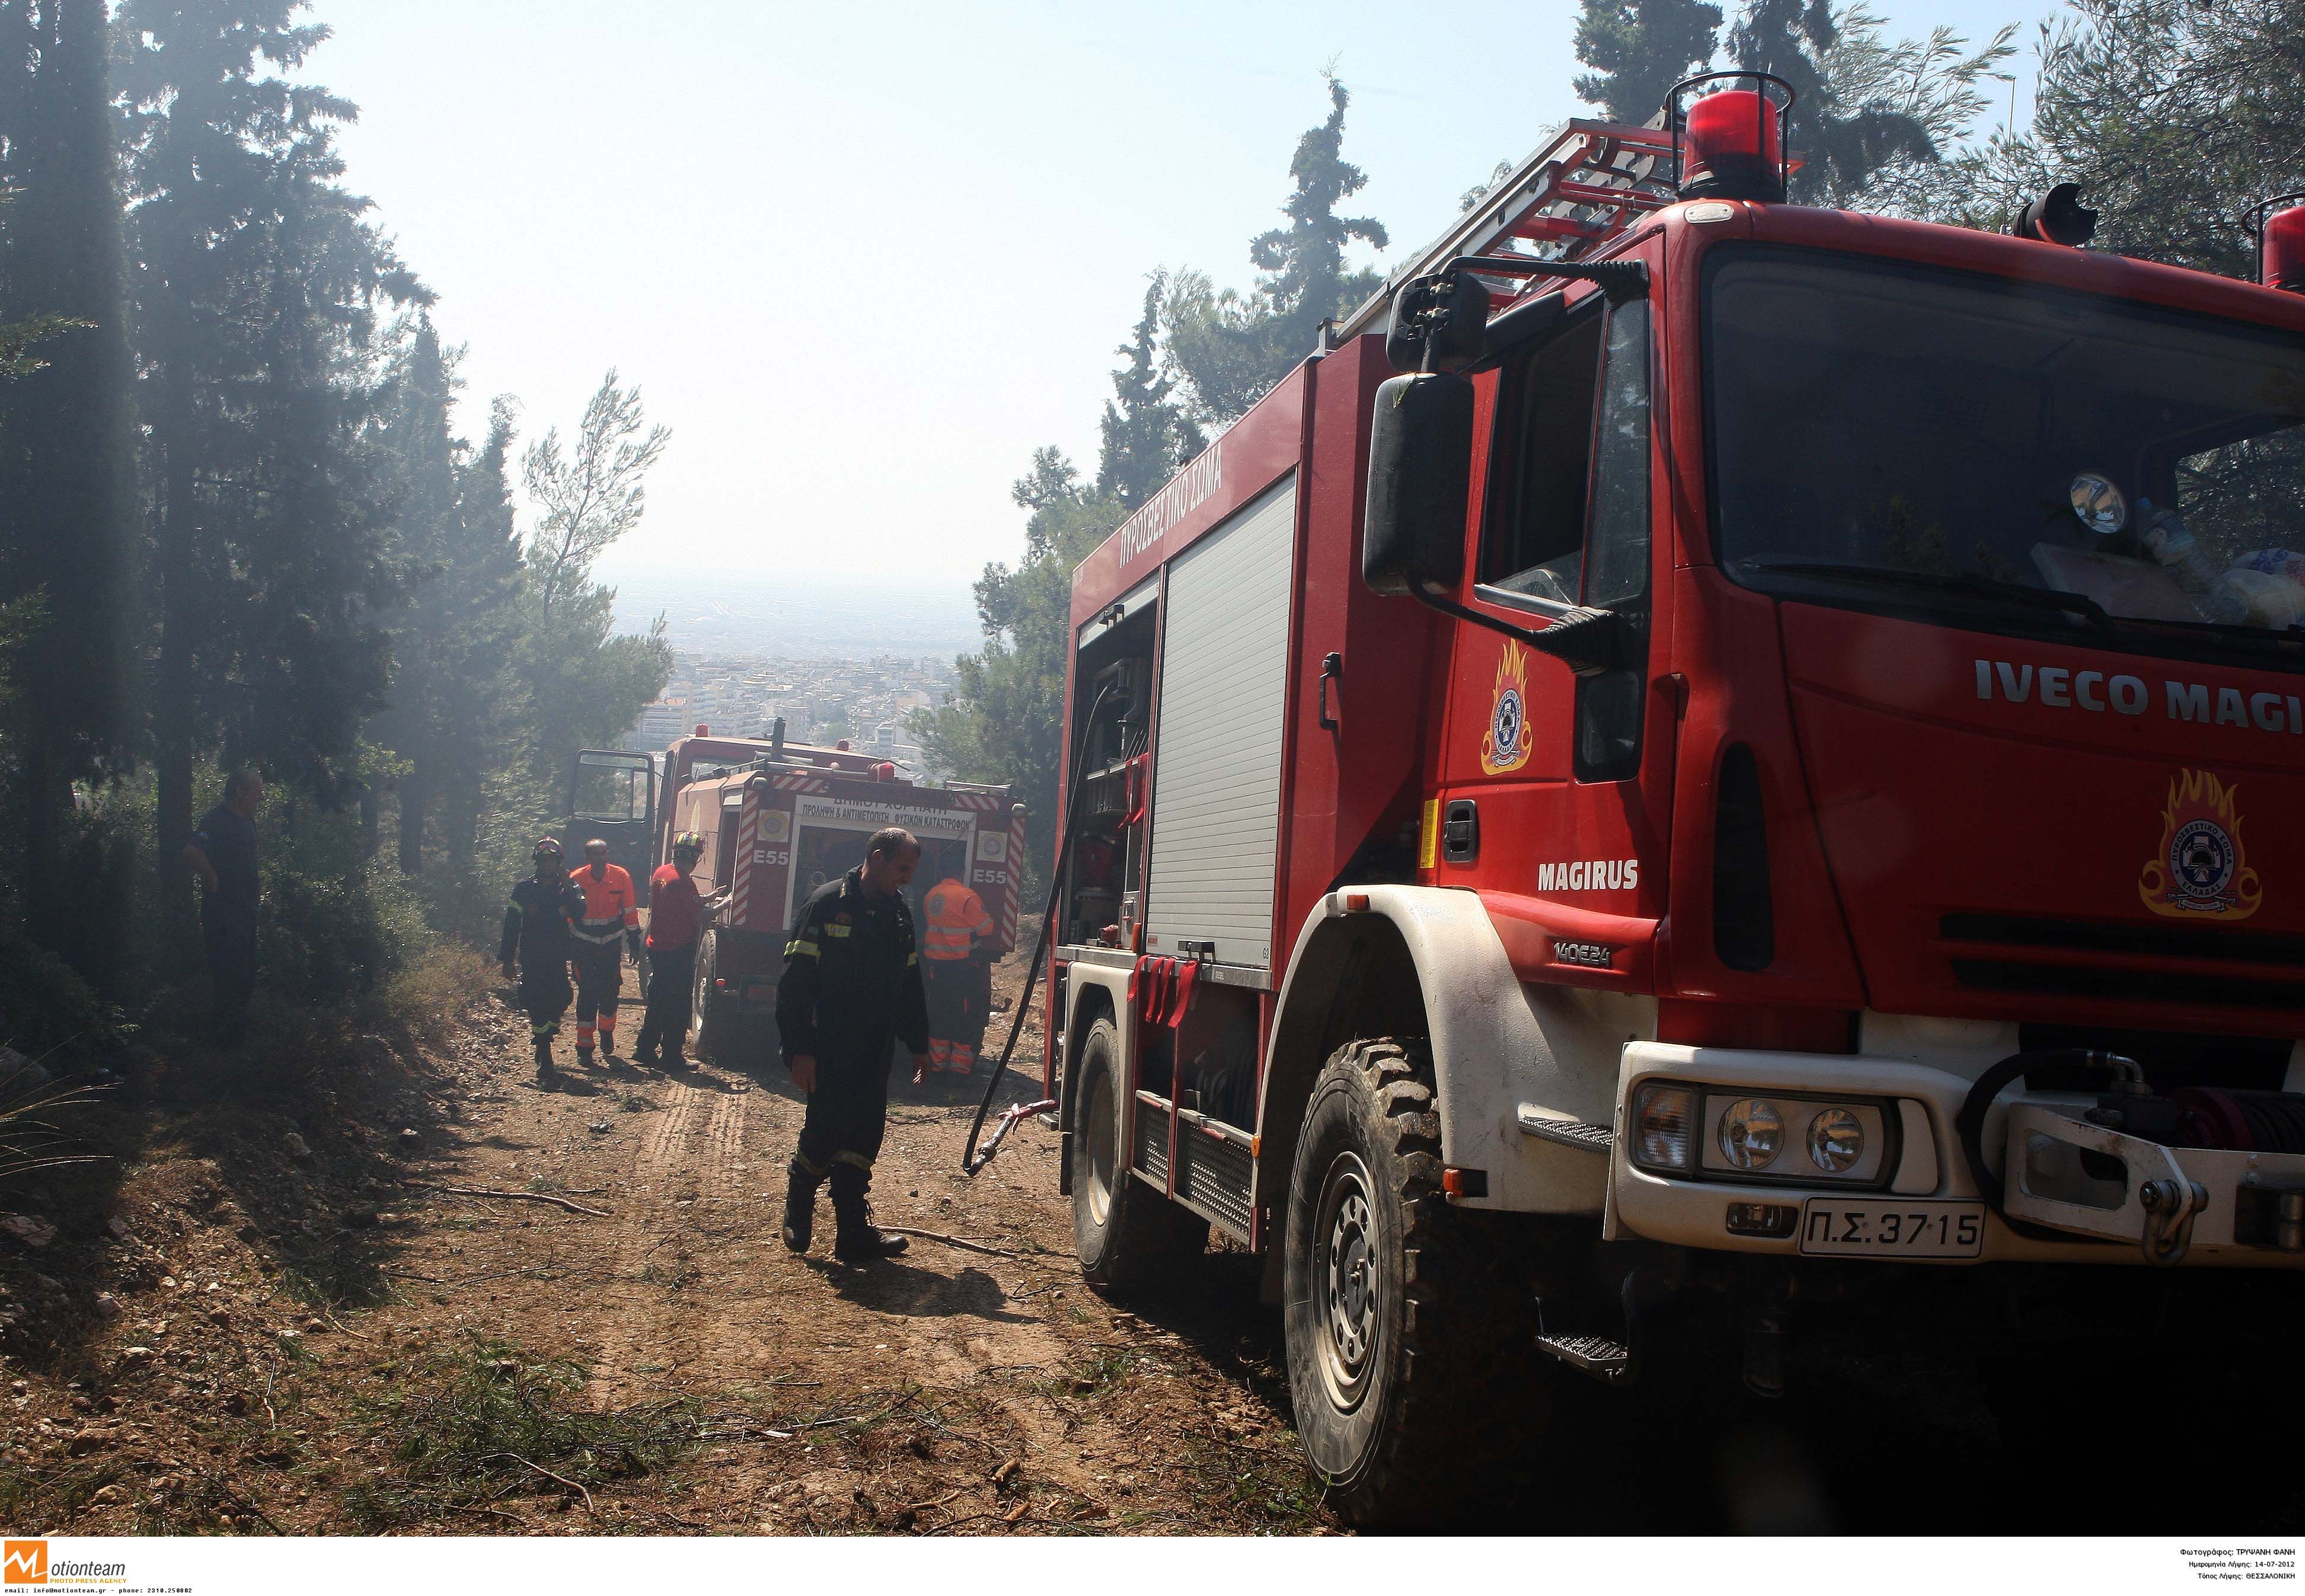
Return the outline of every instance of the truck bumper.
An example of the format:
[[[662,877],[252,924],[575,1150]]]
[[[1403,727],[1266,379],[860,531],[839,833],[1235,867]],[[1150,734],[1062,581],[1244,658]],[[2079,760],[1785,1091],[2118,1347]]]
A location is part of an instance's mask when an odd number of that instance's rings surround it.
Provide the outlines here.
[[[2003,1173],[2003,1212],[1993,1211],[1971,1175],[1954,1126],[1977,1073],[1875,1057],[1782,1053],[1634,1041],[1623,1048],[1603,1233],[1703,1249],[1852,1261],[1927,1261],[1954,1265],[2001,1261],[2305,1269],[2305,1156],[2167,1148],[2111,1132],[2080,1118],[2095,1097],[2037,1091],[2004,1094],[1985,1117],[1982,1142],[1988,1166]],[[1739,1103],[1758,1099],[1774,1106],[1782,1128],[1775,1153],[1752,1168],[1735,1168],[1722,1146],[1722,1124]],[[1686,1152],[1673,1169],[1657,1168],[1654,1142],[1645,1151],[1637,1107],[1649,1087],[1687,1105]],[[1845,1179],[1819,1174],[1807,1150],[1812,1124],[1837,1108],[1857,1121],[1867,1145]]]

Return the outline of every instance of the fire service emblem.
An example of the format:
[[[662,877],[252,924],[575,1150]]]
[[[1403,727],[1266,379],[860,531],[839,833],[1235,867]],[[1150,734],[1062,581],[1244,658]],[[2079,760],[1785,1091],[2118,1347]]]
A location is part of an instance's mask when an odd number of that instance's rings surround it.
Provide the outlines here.
[[[2137,884],[2141,901],[2155,913],[2170,917],[2210,913],[2238,921],[2254,914],[2262,901],[2258,873],[2247,865],[2241,836],[2241,818],[2237,810],[2238,787],[2227,787],[2210,772],[2185,770],[2171,782],[2159,849],[2145,865]]]
[[[1529,760],[1530,750],[1526,703],[1527,653],[1517,641],[1508,638],[1496,674],[1491,720],[1481,746],[1481,768],[1485,774],[1495,775],[1518,770]]]

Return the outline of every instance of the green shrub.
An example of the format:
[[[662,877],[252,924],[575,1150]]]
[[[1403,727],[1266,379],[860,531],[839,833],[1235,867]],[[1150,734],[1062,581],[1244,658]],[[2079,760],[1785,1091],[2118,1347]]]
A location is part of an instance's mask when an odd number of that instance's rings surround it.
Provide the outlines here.
[[[420,899],[384,856],[365,859],[358,814],[347,811],[331,813],[299,797],[268,807],[259,819],[264,896],[259,916],[259,966],[260,989],[294,999],[332,1006],[368,995],[432,943]]]

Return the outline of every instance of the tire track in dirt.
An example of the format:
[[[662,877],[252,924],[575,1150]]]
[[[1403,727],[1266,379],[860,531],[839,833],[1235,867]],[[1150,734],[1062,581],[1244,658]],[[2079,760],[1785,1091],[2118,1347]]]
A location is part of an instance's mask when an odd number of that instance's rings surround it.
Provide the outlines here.
[[[668,1230],[665,1220],[679,1200],[695,1194],[681,1178],[692,1133],[704,1117],[708,1094],[672,1082],[669,1099],[642,1134],[625,1182],[626,1198],[621,1205],[604,1288],[590,1301],[600,1339],[593,1382],[612,1403],[635,1400],[646,1378],[640,1368],[670,1364],[671,1360],[651,1335],[658,1318],[646,1300],[650,1284],[646,1278],[668,1244],[677,1239],[678,1230]]]

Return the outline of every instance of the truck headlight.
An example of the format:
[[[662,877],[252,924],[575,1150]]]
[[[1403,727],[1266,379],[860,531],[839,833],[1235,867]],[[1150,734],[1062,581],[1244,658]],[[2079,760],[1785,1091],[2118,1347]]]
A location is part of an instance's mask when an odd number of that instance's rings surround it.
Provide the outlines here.
[[[1894,1160],[1896,1136],[1887,1105],[1858,1099],[1838,1099],[1793,1091],[1700,1090],[1701,1100],[1692,1137],[1699,1159],[1696,1177],[1770,1183],[1883,1184]]]
[[[1717,1141],[1723,1157],[1734,1167],[1740,1169],[1763,1169],[1774,1161],[1783,1143],[1784,1119],[1774,1103],[1762,1099],[1743,1099],[1731,1104],[1722,1118]]]
[[[1633,1160],[1645,1167],[1669,1172],[1686,1172],[1691,1164],[1691,1129],[1696,1094],[1690,1087],[1652,1082],[1639,1087],[1633,1102],[1634,1138]]]
[[[1811,1122],[1807,1136],[1808,1153],[1814,1164],[1824,1172],[1839,1175],[1850,1170],[1862,1159],[1866,1146],[1863,1127],[1856,1116],[1845,1108],[1831,1108],[1816,1115]]]

